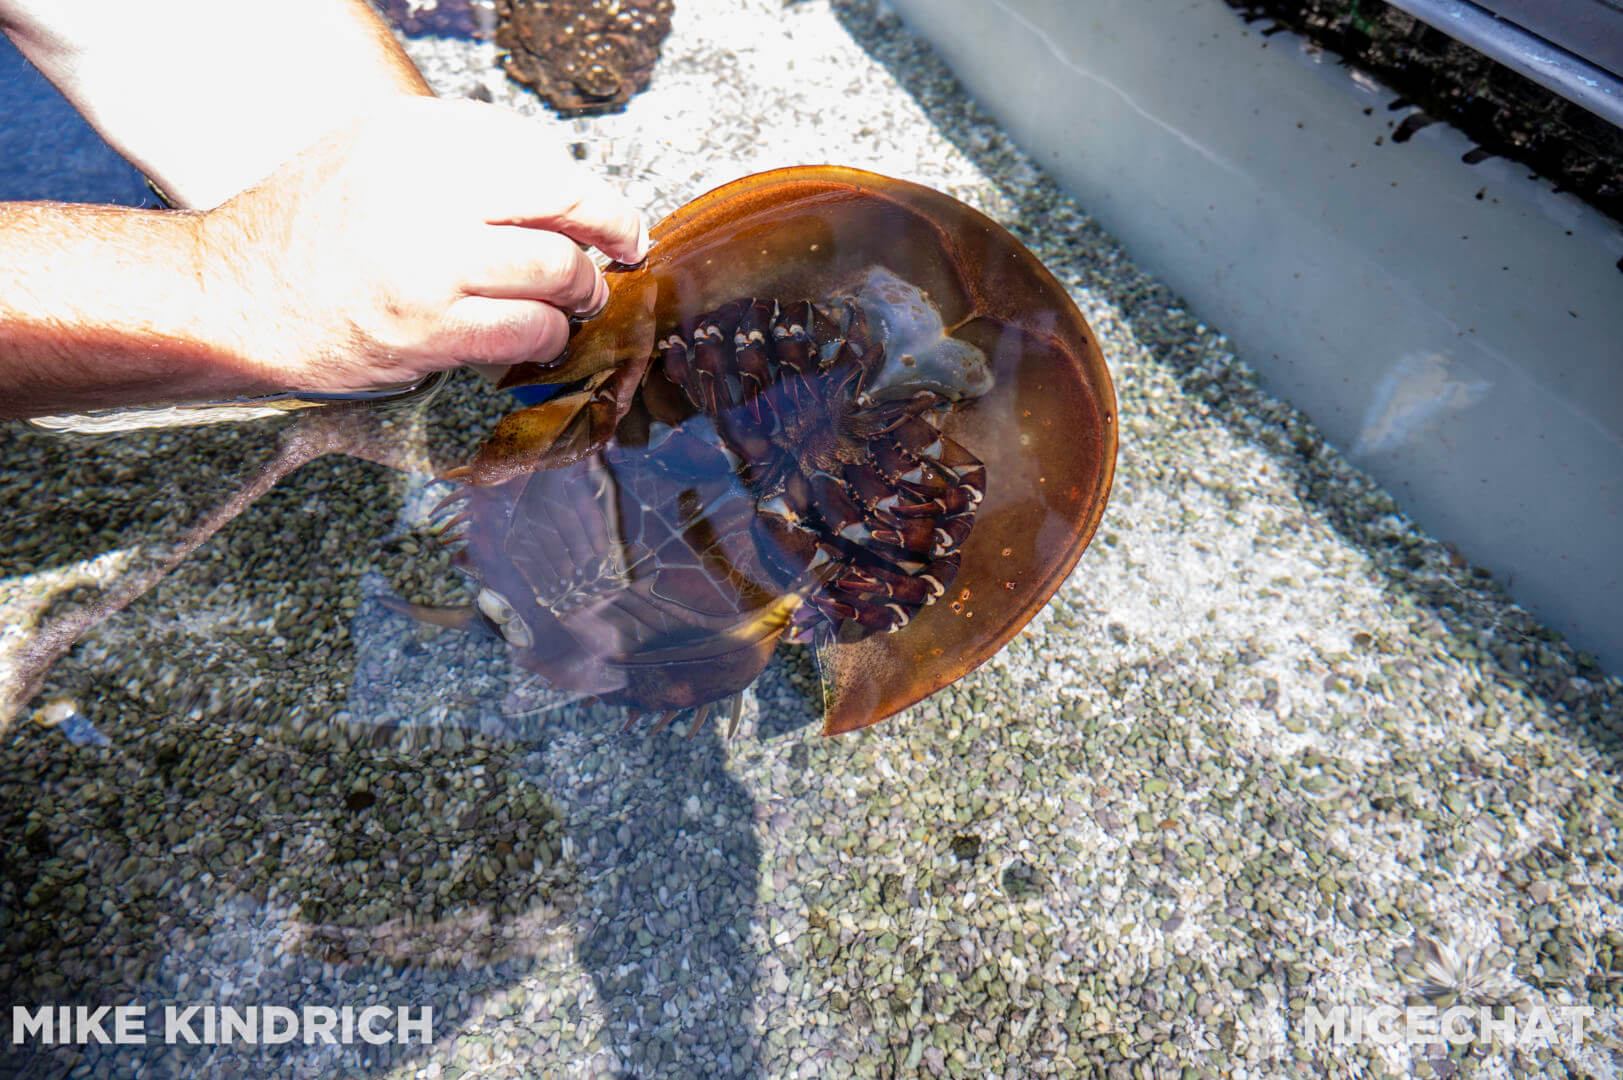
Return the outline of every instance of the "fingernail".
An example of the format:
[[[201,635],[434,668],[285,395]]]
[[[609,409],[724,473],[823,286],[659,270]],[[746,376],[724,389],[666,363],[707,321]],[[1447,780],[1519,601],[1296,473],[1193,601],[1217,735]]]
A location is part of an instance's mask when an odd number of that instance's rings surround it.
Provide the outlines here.
[[[643,222],[640,227],[638,239],[633,262],[641,262],[646,258],[651,248],[651,239],[647,225]]]
[[[586,310],[581,313],[581,318],[590,318],[600,313],[607,305],[610,296],[608,283],[604,277],[599,276],[597,280],[597,286],[594,292],[592,301]]]

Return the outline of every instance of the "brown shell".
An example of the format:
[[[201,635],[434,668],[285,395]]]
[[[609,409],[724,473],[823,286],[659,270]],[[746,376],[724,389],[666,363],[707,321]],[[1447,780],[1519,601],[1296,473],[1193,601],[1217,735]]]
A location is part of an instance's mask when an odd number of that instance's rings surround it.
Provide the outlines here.
[[[950,592],[900,631],[819,649],[825,680],[825,733],[845,732],[874,723],[920,700],[977,667],[1009,641],[1053,594],[1073,568],[1102,517],[1112,478],[1117,444],[1114,391],[1098,344],[1068,294],[1030,252],[997,223],[948,196],[918,185],[839,166],[807,166],[752,175],[715,190],[673,213],[652,230],[656,247],[638,268],[610,268],[611,300],[604,312],[579,328],[559,362],[513,370],[504,385],[589,379],[586,389],[506,417],[465,474],[475,485],[495,484],[529,470],[573,464],[604,444],[637,384],[633,369],[680,320],[742,296],[823,297],[877,264],[926,290],[954,336],[980,347],[995,367],[992,390],[941,418],[940,430],[986,463],[987,491]]]

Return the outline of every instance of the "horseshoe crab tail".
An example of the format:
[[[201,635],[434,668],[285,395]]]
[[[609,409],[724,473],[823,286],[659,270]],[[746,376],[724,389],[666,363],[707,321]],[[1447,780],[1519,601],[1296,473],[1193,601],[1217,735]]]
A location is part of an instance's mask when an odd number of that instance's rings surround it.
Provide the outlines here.
[[[282,433],[276,456],[252,474],[235,492],[189,528],[168,550],[160,553],[152,565],[117,584],[98,600],[64,614],[43,625],[17,657],[11,694],[0,697],[0,730],[39,690],[49,669],[90,631],[144,595],[214,535],[281,480],[309,462],[330,452],[350,450],[364,443],[366,434],[350,431],[351,411],[337,405],[308,412]]]
[[[388,610],[434,626],[462,631],[473,629],[480,624],[472,604],[449,607],[437,607],[412,603],[392,596],[378,597],[379,602]]]

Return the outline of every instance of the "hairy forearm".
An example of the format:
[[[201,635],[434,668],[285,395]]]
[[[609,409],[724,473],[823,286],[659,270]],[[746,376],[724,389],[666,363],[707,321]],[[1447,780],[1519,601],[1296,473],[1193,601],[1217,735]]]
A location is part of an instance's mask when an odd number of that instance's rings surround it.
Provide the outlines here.
[[[130,404],[205,400],[289,390],[344,392],[405,382],[464,363],[506,364],[553,359],[568,341],[570,315],[589,315],[608,301],[608,285],[582,245],[629,264],[643,259],[649,246],[640,215],[618,192],[587,172],[522,117],[491,106],[406,95],[323,138],[254,186],[207,211],[160,211],[47,203],[0,204],[0,415],[16,417]],[[455,192],[456,198],[424,198],[422,192]]]
[[[281,388],[235,341],[234,315],[245,306],[231,291],[239,287],[203,254],[203,214],[50,203],[0,203],[0,417],[16,418],[137,403],[179,402],[262,393]]]
[[[106,137],[187,211],[165,212],[41,203],[0,205],[0,416],[18,417],[132,404],[206,400],[290,390],[342,392],[405,382],[464,363],[504,365],[555,358],[568,340],[569,316],[593,313],[607,300],[607,284],[581,246],[591,244],[624,263],[643,259],[649,244],[638,212],[522,117],[488,105],[437,100],[364,0],[149,0],[0,0],[0,26]]]
[[[321,136],[401,94],[429,94],[418,72],[363,0],[279,0],[270,4],[243,0],[0,0],[0,29],[82,111],[105,139],[184,207],[212,207],[255,182]]]

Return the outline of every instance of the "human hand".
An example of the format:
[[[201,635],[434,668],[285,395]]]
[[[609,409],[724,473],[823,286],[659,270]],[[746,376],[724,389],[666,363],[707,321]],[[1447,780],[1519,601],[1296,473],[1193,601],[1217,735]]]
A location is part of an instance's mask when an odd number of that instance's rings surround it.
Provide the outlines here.
[[[607,301],[607,283],[579,244],[593,245],[623,263],[644,257],[649,242],[640,215],[621,195],[547,140],[531,121],[491,105],[407,96],[328,136],[255,186],[201,216],[198,263],[217,337],[269,387],[339,393],[399,383],[464,363],[506,364],[554,359],[568,341],[568,316],[595,313]]]

